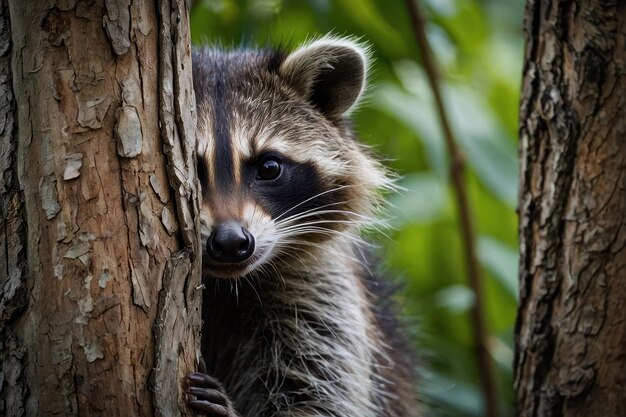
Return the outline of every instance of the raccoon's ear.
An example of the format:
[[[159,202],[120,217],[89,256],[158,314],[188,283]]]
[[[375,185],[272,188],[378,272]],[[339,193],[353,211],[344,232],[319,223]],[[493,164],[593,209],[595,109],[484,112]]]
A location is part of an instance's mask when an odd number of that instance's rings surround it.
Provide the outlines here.
[[[350,110],[357,102],[365,88],[368,62],[368,52],[366,48],[349,38],[325,37],[305,44],[287,56],[279,68],[279,74],[283,77],[308,100],[330,119],[337,119]]]

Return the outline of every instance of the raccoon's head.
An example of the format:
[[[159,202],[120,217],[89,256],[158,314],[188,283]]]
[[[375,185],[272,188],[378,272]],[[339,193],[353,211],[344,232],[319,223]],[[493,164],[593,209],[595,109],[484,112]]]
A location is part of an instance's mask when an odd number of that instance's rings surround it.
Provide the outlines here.
[[[252,272],[301,265],[306,268],[305,255],[315,251],[337,236],[353,236],[356,229],[368,220],[376,200],[377,189],[388,183],[384,170],[357,141],[345,116],[357,103],[365,87],[367,71],[367,50],[352,40],[326,37],[308,43],[289,54],[280,51],[250,50],[225,51],[209,49],[195,51],[193,59],[194,84],[198,110],[198,173],[202,188],[201,234],[204,246],[203,269],[208,275],[225,278],[242,276]]]

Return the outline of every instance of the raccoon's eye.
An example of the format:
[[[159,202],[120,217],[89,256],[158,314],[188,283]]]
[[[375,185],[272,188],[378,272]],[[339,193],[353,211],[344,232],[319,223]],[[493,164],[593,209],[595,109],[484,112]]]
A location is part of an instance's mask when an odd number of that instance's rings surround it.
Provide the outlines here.
[[[277,179],[280,175],[282,171],[282,167],[280,161],[275,158],[270,157],[262,161],[258,168],[257,175],[257,179],[264,180],[272,180]]]

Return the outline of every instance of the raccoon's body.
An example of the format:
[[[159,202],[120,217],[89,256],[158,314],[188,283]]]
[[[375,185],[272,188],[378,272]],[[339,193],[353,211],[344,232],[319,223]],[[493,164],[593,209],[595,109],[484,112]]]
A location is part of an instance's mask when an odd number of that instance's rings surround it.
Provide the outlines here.
[[[389,307],[386,286],[372,274],[358,230],[369,223],[381,188],[390,184],[383,168],[355,138],[345,114],[354,106],[364,89],[367,67],[366,50],[350,40],[326,37],[309,43],[289,54],[278,51],[201,49],[194,52],[193,69],[198,115],[198,170],[203,192],[201,232],[205,250],[203,254],[204,290],[202,353],[208,370],[190,375],[190,405],[211,415],[255,417],[281,416],[286,417],[409,417],[417,415],[414,393],[412,361]]]

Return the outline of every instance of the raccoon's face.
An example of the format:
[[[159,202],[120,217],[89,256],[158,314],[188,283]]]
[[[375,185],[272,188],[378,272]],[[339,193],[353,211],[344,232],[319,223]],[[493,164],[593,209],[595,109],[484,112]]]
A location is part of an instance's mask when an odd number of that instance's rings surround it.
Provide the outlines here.
[[[386,182],[384,171],[355,139],[343,117],[357,101],[365,85],[367,63],[364,49],[348,39],[324,38],[305,45],[288,55],[262,51],[241,51],[223,52],[212,50],[197,51],[194,56],[194,84],[198,106],[198,172],[202,189],[201,234],[204,246],[203,269],[208,275],[224,278],[243,276],[252,272],[270,272],[286,266],[306,267],[305,255],[314,252],[329,239],[350,234],[350,229],[365,222],[370,213],[376,189]]]

